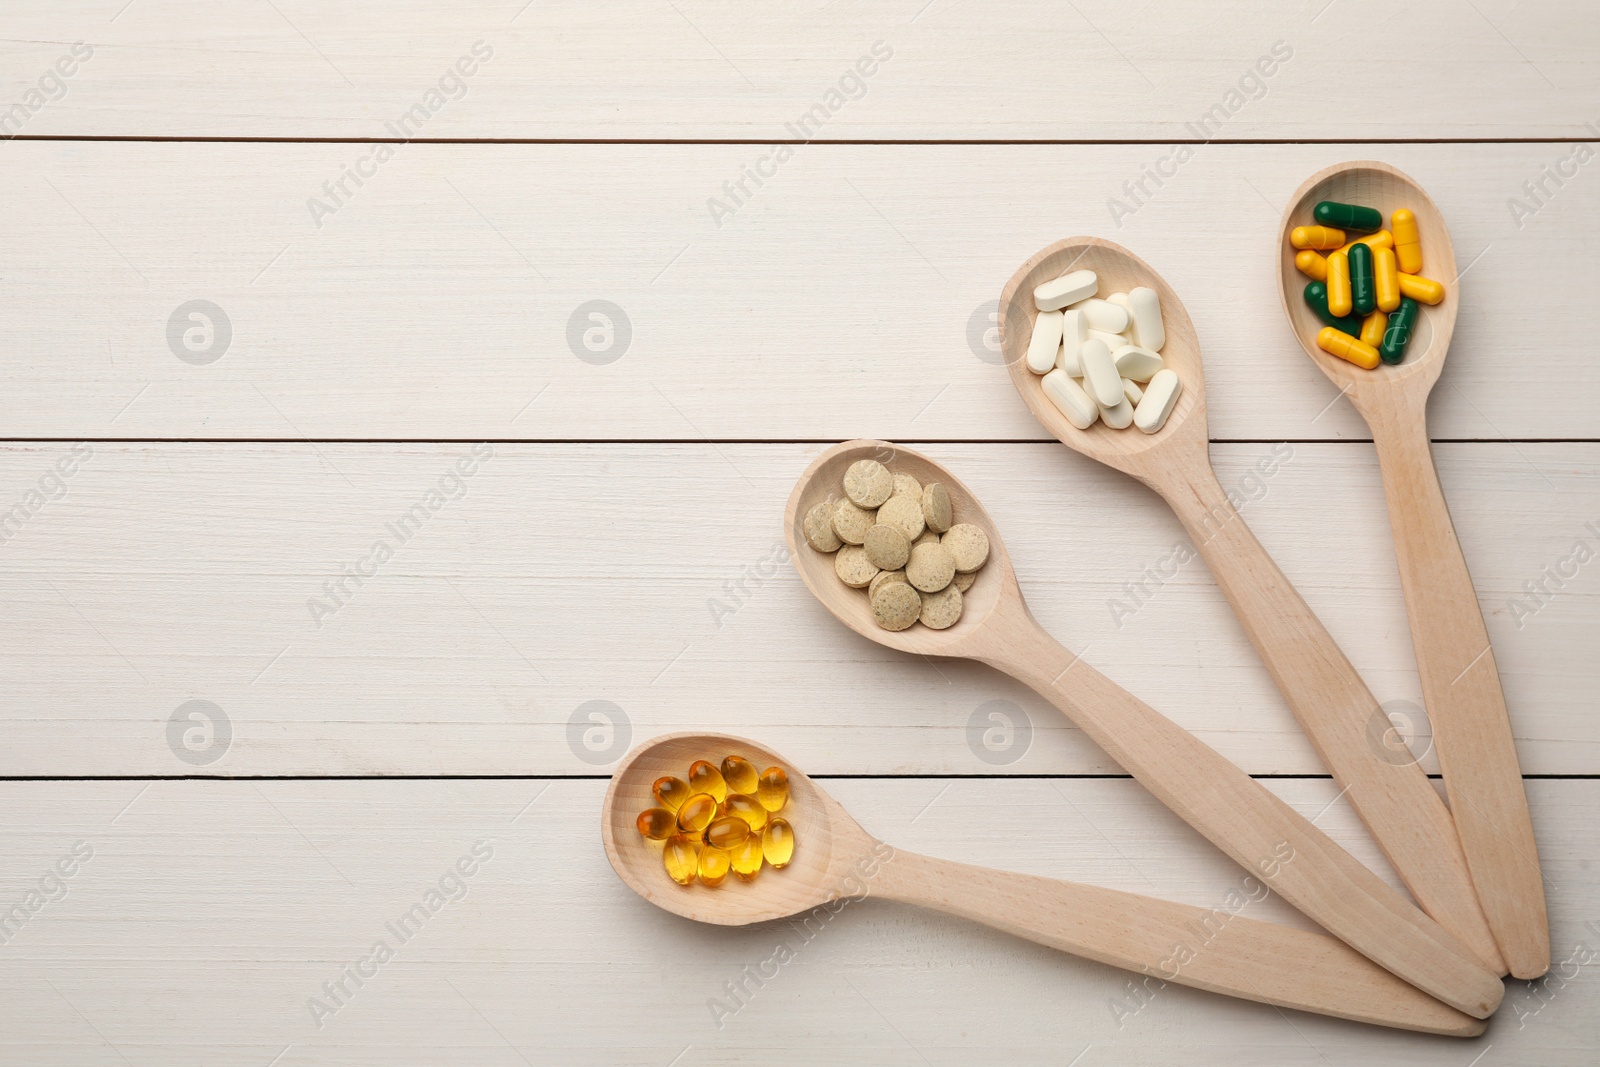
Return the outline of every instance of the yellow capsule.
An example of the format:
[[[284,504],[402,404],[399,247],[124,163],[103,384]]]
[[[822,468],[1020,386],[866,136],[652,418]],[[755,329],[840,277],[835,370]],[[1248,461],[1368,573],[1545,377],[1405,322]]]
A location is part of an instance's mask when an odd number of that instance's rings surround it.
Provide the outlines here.
[[[1407,273],[1400,273],[1398,282],[1401,295],[1412,299],[1424,304],[1435,305],[1441,302],[1445,296],[1445,286],[1438,281]]]
[[[760,803],[768,812],[780,811],[786,803],[789,795],[789,785],[786,773],[780,767],[774,766],[762,771],[758,785],[757,796]]]
[[[795,847],[795,837],[791,825],[784,818],[773,818],[763,832],[762,839],[763,854],[765,861],[775,868],[780,869],[788,865],[792,858]]]
[[[1338,250],[1347,254],[1351,246],[1358,243],[1367,245],[1375,251],[1381,248],[1393,248],[1393,236],[1389,230],[1381,230],[1374,233],[1357,238],[1344,245]]]
[[[680,829],[687,833],[699,834],[713,821],[717,812],[717,803],[709,794],[699,793],[689,798],[678,811],[677,819]]]
[[[663,776],[655,781],[652,791],[655,798],[661,806],[675,813],[693,793],[686,782],[674,776]]]
[[[761,834],[750,834],[743,843],[731,850],[731,864],[736,877],[743,881],[753,881],[760,871],[763,861],[763,843]]]
[[[708,887],[716,887],[724,881],[731,868],[731,856],[727,850],[708,846],[700,849],[698,873],[700,881]]]
[[[1290,235],[1290,243],[1294,248],[1304,250],[1322,250],[1338,248],[1346,242],[1346,235],[1343,230],[1319,225],[1317,226],[1302,226],[1293,228]]]
[[[1380,248],[1374,252],[1374,274],[1377,310],[1391,312],[1398,308],[1401,297],[1399,286],[1396,252],[1392,249]]]
[[[690,885],[694,880],[699,868],[700,845],[695,836],[681,833],[674,835],[667,840],[663,855],[663,862],[665,869],[671,878],[680,885]]]
[[[730,793],[753,794],[757,787],[758,773],[754,765],[739,755],[729,755],[722,760],[720,771]]]
[[[704,831],[704,839],[707,844],[717,848],[730,849],[744,842],[752,832],[747,822],[737,816],[727,815],[713,820]]]
[[[1327,262],[1324,256],[1313,250],[1304,250],[1297,253],[1295,257],[1295,265],[1302,273],[1316,281],[1325,281],[1327,273]]]
[[[641,835],[652,840],[665,840],[677,830],[675,813],[663,807],[652,807],[640,813],[636,821],[636,826]]]
[[[1326,281],[1327,297],[1329,311],[1335,318],[1342,318],[1351,314],[1353,307],[1353,301],[1347,253],[1337,250],[1327,257],[1328,268]]]
[[[743,820],[751,830],[758,831],[764,828],[768,820],[768,811],[755,797],[740,793],[731,793],[721,807],[723,813],[730,816],[735,816]]]
[[[688,783],[693,792],[710,794],[720,804],[725,798],[728,790],[722,775],[716,766],[705,760],[694,761],[689,769],[688,776]]]
[[[1397,209],[1391,216],[1393,229],[1394,245],[1400,271],[1404,273],[1415,274],[1421,270],[1423,261],[1419,232],[1414,213],[1407,209]]]
[[[1362,343],[1376,349],[1382,341],[1384,333],[1387,327],[1387,313],[1380,309],[1376,309],[1363,319],[1361,330],[1359,337]]]
[[[1317,336],[1317,344],[1322,350],[1366,369],[1371,369],[1379,363],[1379,351],[1357,338],[1353,337],[1334,327],[1324,327]]]

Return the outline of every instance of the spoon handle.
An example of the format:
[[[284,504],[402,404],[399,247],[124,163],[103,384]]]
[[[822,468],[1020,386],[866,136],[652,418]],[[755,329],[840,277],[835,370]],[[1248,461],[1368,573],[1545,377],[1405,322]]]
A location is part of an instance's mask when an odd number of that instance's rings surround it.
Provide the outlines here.
[[[1331,937],[1240,916],[1237,912],[1266,893],[1260,883],[1248,878],[1209,909],[1099,887],[978,867],[896,850],[870,882],[869,893],[965,918],[1063,952],[1144,974],[1121,1006],[1128,1015],[1138,1011],[1169,982],[1265,1003],[1373,1024],[1437,1034],[1474,1037],[1486,1024],[1435,1000]]]
[[[1468,946],[1499,975],[1506,969],[1475,890],[1455,821],[1426,774],[1403,745],[1399,750],[1383,742],[1392,724],[1342,650],[1254,536],[1218,482],[1208,461],[1173,465],[1165,483],[1153,483],[1179,517],[1304,732],[1397,873],[1425,911]]]
[[[1446,1003],[1480,1019],[1493,1011],[1504,994],[1502,985],[1467,948],[1271,792],[1218,753],[1090,667],[1044,632],[1023,608],[980,659],[1026,683],[1048,699],[1168,807],[1291,904],[1364,955]]]
[[[1445,784],[1469,868],[1485,912],[1513,976],[1532,979],[1547,972],[1550,960],[1548,919],[1536,843],[1502,687],[1477,597],[1433,464],[1425,420],[1414,410],[1389,418],[1371,418],[1421,684]]]

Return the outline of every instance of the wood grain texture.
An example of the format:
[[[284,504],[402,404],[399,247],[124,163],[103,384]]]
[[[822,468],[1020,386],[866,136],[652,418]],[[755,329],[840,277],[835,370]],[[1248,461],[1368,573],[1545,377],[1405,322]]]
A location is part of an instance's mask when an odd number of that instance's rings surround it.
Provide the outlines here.
[[[790,138],[786,127],[820,103],[830,108],[821,136],[836,138],[1275,138],[1589,137],[1599,82],[1586,47],[1600,27],[1592,8],[1577,3],[1527,10],[1498,1],[1443,17],[1425,8],[1400,11],[1374,0],[1286,5],[1252,0],[1221,14],[1197,0],[1162,5],[1159,18],[1104,0],[1087,0],[1066,9],[1038,0],[991,9],[945,0],[753,8],[721,0],[629,1],[599,9],[571,0],[530,5],[520,0],[420,0],[398,10],[371,0],[328,6],[293,0],[267,5],[186,0],[128,5],[72,1],[6,12],[3,99],[18,100],[76,39],[96,45],[95,56],[68,80],[69,94],[30,117],[25,133],[58,135],[374,137],[424,96],[479,39],[494,55],[426,120],[423,136],[454,138]],[[859,84],[840,81],[880,41],[893,55]],[[1326,87],[1341,84],[1344,107],[1327,107]]]
[[[0,756],[5,774],[605,773],[629,741],[569,745],[569,718],[591,699],[616,702],[637,738],[670,730],[748,727],[818,773],[1115,773],[1116,767],[1030,690],[982,666],[904,656],[846,633],[807,594],[785,559],[781,514],[794,480],[821,447],[794,445],[498,445],[465,488],[404,543],[387,530],[443,479],[470,445],[97,444],[66,490],[0,545],[7,610],[0,665],[8,692]],[[995,518],[1033,612],[1047,631],[1104,673],[1251,773],[1321,773],[1321,766],[1170,510],[1129,479],[1055,445],[928,445],[922,449],[958,471]],[[1600,624],[1590,564],[1550,585],[1600,515],[1596,445],[1439,445],[1438,464],[1496,648],[1524,766],[1529,773],[1594,773],[1600,758],[1586,658]],[[1420,731],[1423,765],[1434,772],[1375,459],[1367,444],[1214,445],[1214,464],[1252,528],[1408,735]],[[191,698],[218,703],[234,728],[225,757],[203,767],[179,761],[167,744],[168,716]],[[0,502],[21,502],[70,450],[65,444],[0,449]],[[308,606],[347,565],[368,566],[377,540],[392,543],[394,556],[319,621]],[[1405,760],[1386,718],[1371,724],[1373,743]],[[1524,588],[1534,580],[1551,591],[1536,601]]]
[[[1600,1035],[1600,998],[1588,965],[1567,964],[1562,982],[1510,985],[1506,1006],[1474,1046],[1291,1013],[1171,986],[1143,988],[1120,972],[957,921],[869,898],[822,922],[719,929],[691,923],[642,902],[611,872],[598,838],[598,813],[606,782],[127,782],[0,784],[6,894],[17,898],[80,839],[95,849],[60,899],[46,904],[0,952],[0,969],[12,1006],[0,1058],[47,1067],[149,1063],[243,1067],[370,1063],[399,1056],[417,1064],[666,1063],[688,1046],[706,1063],[748,1062],[751,1049],[805,1050],[809,1058],[942,1066],[1002,1055],[1008,1062],[1058,1065],[1093,1045],[1084,1061],[1160,1064],[1181,1055],[1201,1062],[1306,1067],[1331,1060],[1457,1067],[1492,1044],[1491,1058],[1579,1067]],[[875,836],[936,856],[1232,911],[1241,917],[1304,926],[1291,909],[1253,884],[1129,781],[934,780],[831,780],[823,783]],[[1529,792],[1549,872],[1557,960],[1594,943],[1592,857],[1600,846],[1595,782],[1533,781]],[[481,840],[493,848],[458,900],[445,904],[318,1029],[306,1003],[379,939]],[[1383,861],[1333,799],[1338,788],[1324,779],[1269,782],[1269,786],[1379,871]],[[780,943],[796,953],[718,1029],[708,1003],[773,957]]]
[[[1600,439],[1600,374],[1581,315],[1592,248],[1600,244],[1600,185],[1583,169],[1534,214],[1514,217],[1507,204],[1569,145],[1204,145],[1132,214],[1113,218],[1108,203],[1172,149],[1158,146],[810,146],[718,226],[706,202],[757,159],[748,145],[407,145],[318,227],[306,205],[372,147],[336,144],[9,143],[0,155],[9,208],[0,219],[0,271],[14,295],[0,321],[0,424],[11,437],[358,439],[1042,439],[1000,366],[990,315],[1006,277],[1032,252],[1071,233],[1110,235],[1152,264],[1182,298],[1203,345],[1211,436],[1229,440],[1367,438],[1366,426],[1299,352],[1278,306],[1274,238],[1286,200],[1308,174],[1339,160],[1375,155],[1403,167],[1433,192],[1462,249],[1461,315],[1449,366],[1429,406],[1437,438]],[[169,319],[195,298],[219,304],[233,327],[228,349],[207,366],[180,361],[168,342]],[[567,332],[579,307],[610,300],[629,317],[629,345],[591,354],[583,340],[605,348],[605,329],[579,313],[576,348],[608,365],[578,359]]]

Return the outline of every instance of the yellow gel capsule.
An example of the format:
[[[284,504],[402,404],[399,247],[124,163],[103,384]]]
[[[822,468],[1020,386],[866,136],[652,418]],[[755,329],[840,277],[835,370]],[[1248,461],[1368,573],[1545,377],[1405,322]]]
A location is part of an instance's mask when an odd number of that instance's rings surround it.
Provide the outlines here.
[[[763,843],[761,834],[750,834],[742,844],[732,849],[730,853],[732,867],[736,877],[743,881],[753,881],[760,871],[763,861]]]
[[[1374,254],[1374,275],[1377,309],[1386,312],[1394,311],[1398,308],[1401,297],[1399,286],[1396,251],[1379,247]]]
[[[1353,307],[1353,301],[1347,253],[1337,250],[1327,257],[1328,268],[1326,282],[1328,307],[1330,314],[1337,318],[1342,318],[1351,314]]]
[[[1333,327],[1324,327],[1317,336],[1317,344],[1322,350],[1366,369],[1371,369],[1379,363],[1379,353],[1372,346]]]
[[[749,825],[742,819],[735,816],[728,815],[717,818],[708,825],[704,832],[704,839],[707,844],[717,848],[730,849],[743,843],[749,836],[751,832]]]
[[[786,773],[780,767],[772,766],[762,772],[758,785],[757,796],[760,803],[768,812],[780,811],[786,803],[789,795],[789,785]]]
[[[1392,222],[1394,245],[1400,271],[1404,273],[1415,274],[1421,270],[1423,261],[1419,232],[1414,213],[1407,209],[1398,209],[1392,213]]]
[[[680,885],[689,885],[695,880],[699,867],[700,844],[693,836],[686,834],[676,834],[668,839],[663,854],[663,862],[665,869],[671,878]]]
[[[698,873],[700,881],[708,887],[716,887],[724,881],[731,868],[731,856],[727,850],[708,846],[700,850]]]
[[[1290,242],[1293,247],[1304,250],[1315,250],[1336,249],[1346,242],[1346,234],[1342,229],[1320,226],[1303,226],[1293,228],[1290,235]]]
[[[753,831],[759,831],[764,828],[768,820],[768,812],[756,797],[740,793],[730,793],[720,810],[726,815],[741,818]]]
[[[1376,309],[1364,318],[1359,336],[1361,342],[1375,349],[1380,345],[1387,326],[1387,313],[1380,309]]]
[[[683,780],[674,776],[663,776],[654,782],[652,793],[661,806],[675,813],[694,792]]]
[[[717,803],[709,794],[699,793],[689,798],[678,811],[677,819],[680,829],[687,833],[699,834],[713,821],[717,812]]]
[[[1347,254],[1350,248],[1356,244],[1366,244],[1375,251],[1381,248],[1393,248],[1393,238],[1391,232],[1387,230],[1380,231],[1357,238],[1344,245],[1338,250]]]
[[[1297,253],[1295,257],[1295,265],[1302,273],[1316,281],[1325,281],[1327,273],[1327,259],[1316,251],[1310,250],[1304,250]]]
[[[725,798],[728,790],[722,775],[716,766],[705,760],[694,761],[689,769],[688,776],[688,784],[693,792],[709,794],[720,804]]]
[[[1436,305],[1445,298],[1445,286],[1438,281],[1407,273],[1400,273],[1398,282],[1401,295],[1425,304]]]
[[[677,821],[675,813],[663,807],[652,807],[640,813],[636,821],[637,828],[641,835],[652,840],[665,840],[677,830]]]
[[[763,854],[767,863],[778,869],[785,867],[791,860],[795,849],[795,837],[790,824],[784,818],[773,818],[763,832],[762,838]]]
[[[754,765],[738,755],[729,755],[721,762],[721,773],[730,793],[753,794],[757,790],[758,772]]]

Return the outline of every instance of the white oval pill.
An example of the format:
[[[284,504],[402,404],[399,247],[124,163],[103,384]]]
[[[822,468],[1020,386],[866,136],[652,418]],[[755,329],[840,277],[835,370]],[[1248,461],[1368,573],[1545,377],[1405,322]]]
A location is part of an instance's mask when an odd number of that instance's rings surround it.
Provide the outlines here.
[[[1127,293],[1123,292],[1117,292],[1112,294],[1106,299],[1111,303],[1122,307],[1126,309],[1129,308],[1129,298]]]
[[[1081,311],[1074,309],[1068,309],[1062,312],[1063,318],[1062,345],[1056,364],[1074,377],[1081,377],[1078,355],[1079,348],[1088,335],[1087,321]]]
[[[1127,378],[1123,378],[1122,383],[1124,396],[1128,402],[1136,406],[1141,400],[1143,395],[1143,391],[1138,384]]]
[[[1133,342],[1125,334],[1115,333],[1093,329],[1087,331],[1089,337],[1098,339],[1107,345],[1108,349],[1113,353]]]
[[[1138,346],[1153,352],[1159,352],[1165,341],[1164,327],[1158,294],[1152,289],[1147,287],[1137,287],[1128,293],[1129,309],[1133,324],[1132,332]]]
[[[1059,311],[1039,312],[1035,320],[1026,362],[1029,370],[1042,376],[1055,366],[1058,351],[1061,346],[1063,313]]]
[[[1127,345],[1113,352],[1113,360],[1120,376],[1138,382],[1147,382],[1164,367],[1164,360],[1152,351],[1133,345]]]
[[[1098,287],[1098,278],[1092,270],[1079,270],[1061,276],[1036,287],[1033,294],[1037,308],[1042,311],[1052,311],[1059,310],[1086,298],[1094,296]]]
[[[1120,333],[1127,329],[1129,322],[1128,310],[1106,300],[1090,299],[1077,306],[1084,314],[1090,328],[1111,333]]]
[[[1044,376],[1042,380],[1043,389],[1054,404],[1077,429],[1087,429],[1099,419],[1099,407],[1091,396],[1075,381],[1062,370],[1057,369]]]
[[[1181,381],[1175,371],[1168,368],[1160,371],[1151,379],[1135,412],[1135,423],[1141,431],[1152,434],[1160,430],[1171,414],[1181,392]]]
[[[1084,374],[1084,384],[1088,391],[1102,407],[1113,407],[1122,400],[1121,378],[1112,359],[1109,347],[1096,338],[1092,337],[1080,347],[1080,361]]]
[[[1118,404],[1110,407],[1102,407],[1100,413],[1102,420],[1110,427],[1114,429],[1122,429],[1131,424],[1135,416],[1135,407],[1123,396]]]

